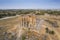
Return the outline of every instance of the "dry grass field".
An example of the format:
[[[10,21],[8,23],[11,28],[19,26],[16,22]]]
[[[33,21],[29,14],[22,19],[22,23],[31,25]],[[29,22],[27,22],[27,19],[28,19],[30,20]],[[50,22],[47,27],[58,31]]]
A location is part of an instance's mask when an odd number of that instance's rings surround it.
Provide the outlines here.
[[[50,15],[51,16],[41,15],[26,15],[20,16],[22,15],[18,16],[14,16],[13,18],[13,16],[10,18],[4,19],[0,19],[0,40],[60,40],[60,16]],[[23,20],[23,21],[22,22],[22,20]]]

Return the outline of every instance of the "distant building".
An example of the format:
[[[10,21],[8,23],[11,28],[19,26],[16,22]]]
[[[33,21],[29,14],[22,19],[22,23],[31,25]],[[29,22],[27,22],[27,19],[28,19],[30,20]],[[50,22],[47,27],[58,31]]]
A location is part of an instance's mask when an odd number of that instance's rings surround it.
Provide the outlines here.
[[[40,11],[36,11],[36,13],[40,13]]]
[[[50,14],[46,13],[45,12],[44,16],[50,16]]]

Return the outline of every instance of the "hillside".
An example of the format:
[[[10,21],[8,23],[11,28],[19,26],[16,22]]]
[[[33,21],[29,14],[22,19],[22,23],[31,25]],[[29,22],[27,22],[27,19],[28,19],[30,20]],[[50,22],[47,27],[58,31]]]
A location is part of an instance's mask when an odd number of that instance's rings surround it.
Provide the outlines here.
[[[10,18],[4,19],[0,19],[0,40],[60,40],[60,16],[52,15],[46,16],[48,15],[37,15],[31,14],[27,14],[25,15],[13,16]]]

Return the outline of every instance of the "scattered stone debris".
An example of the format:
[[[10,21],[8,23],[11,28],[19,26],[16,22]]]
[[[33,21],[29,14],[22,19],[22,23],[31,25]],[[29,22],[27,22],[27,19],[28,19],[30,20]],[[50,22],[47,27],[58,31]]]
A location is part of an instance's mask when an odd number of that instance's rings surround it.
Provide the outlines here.
[[[56,28],[57,27],[59,27],[56,21],[53,22],[48,20],[44,20],[50,23],[51,25],[52,23],[52,26]]]

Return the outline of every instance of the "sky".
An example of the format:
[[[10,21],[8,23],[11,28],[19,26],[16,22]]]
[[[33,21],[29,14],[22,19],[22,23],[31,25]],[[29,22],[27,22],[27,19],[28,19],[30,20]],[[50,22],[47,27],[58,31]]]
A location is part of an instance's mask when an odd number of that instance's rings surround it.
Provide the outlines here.
[[[0,0],[0,9],[60,9],[60,0]]]

